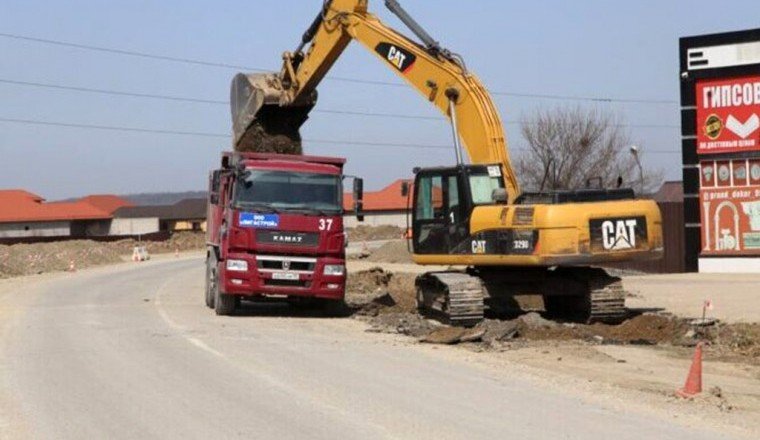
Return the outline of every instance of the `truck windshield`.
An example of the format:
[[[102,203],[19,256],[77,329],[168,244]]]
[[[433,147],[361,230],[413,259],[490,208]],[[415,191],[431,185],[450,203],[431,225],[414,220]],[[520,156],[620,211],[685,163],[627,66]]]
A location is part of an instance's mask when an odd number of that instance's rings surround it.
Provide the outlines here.
[[[334,175],[283,171],[251,170],[245,177],[240,179],[239,183],[236,187],[234,199],[235,204],[243,208],[266,208],[278,211],[296,210],[323,213],[341,213],[342,207],[341,176]]]

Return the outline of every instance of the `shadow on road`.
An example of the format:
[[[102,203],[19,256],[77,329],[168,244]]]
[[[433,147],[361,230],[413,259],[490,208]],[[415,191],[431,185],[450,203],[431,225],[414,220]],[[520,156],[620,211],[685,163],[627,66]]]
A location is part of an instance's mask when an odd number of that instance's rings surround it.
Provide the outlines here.
[[[326,305],[315,303],[291,303],[284,301],[245,301],[241,301],[234,314],[235,317],[284,317],[307,318],[347,318],[352,316],[362,309],[359,307],[353,307],[346,304],[338,304]]]

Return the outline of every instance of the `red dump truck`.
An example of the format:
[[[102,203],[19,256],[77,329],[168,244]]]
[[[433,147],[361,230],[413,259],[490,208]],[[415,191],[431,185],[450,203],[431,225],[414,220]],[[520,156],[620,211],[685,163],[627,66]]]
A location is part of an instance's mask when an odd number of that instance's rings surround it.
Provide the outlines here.
[[[343,304],[346,284],[345,251],[347,240],[343,225],[343,167],[346,159],[310,156],[258,153],[224,152],[221,157],[221,168],[210,172],[207,221],[206,305],[214,309],[217,315],[229,315],[234,313],[242,298],[255,299],[275,298],[295,303],[318,304],[329,309]],[[354,177],[355,214],[361,219],[362,180]]]

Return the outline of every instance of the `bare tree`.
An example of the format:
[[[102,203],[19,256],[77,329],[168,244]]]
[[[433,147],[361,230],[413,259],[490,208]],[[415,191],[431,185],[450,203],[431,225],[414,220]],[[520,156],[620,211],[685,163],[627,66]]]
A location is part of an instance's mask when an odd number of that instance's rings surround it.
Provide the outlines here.
[[[663,178],[662,170],[644,169],[642,182],[636,157],[630,150],[632,144],[628,135],[611,115],[592,110],[558,108],[553,110],[537,112],[521,122],[521,131],[528,148],[519,154],[517,160],[517,171],[523,187],[528,190],[573,189],[602,186],[606,188],[616,188],[622,178],[622,185],[646,192],[652,192],[659,188]],[[640,160],[642,151],[637,151]]]

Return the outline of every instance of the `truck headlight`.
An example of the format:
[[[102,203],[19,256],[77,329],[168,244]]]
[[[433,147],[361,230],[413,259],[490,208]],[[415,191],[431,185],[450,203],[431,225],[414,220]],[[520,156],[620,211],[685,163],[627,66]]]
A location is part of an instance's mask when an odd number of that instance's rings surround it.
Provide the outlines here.
[[[325,265],[324,268],[323,274],[326,275],[341,276],[345,274],[345,266],[343,265]]]
[[[248,271],[248,265],[247,261],[243,260],[235,260],[231,259],[226,261],[226,269],[230,271],[236,271],[243,272]]]

